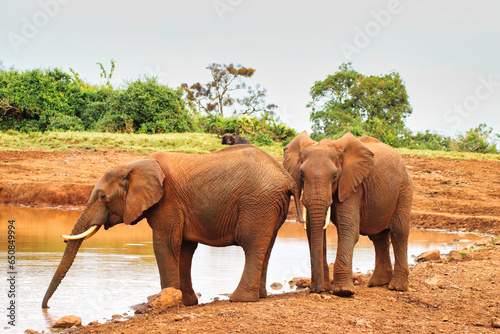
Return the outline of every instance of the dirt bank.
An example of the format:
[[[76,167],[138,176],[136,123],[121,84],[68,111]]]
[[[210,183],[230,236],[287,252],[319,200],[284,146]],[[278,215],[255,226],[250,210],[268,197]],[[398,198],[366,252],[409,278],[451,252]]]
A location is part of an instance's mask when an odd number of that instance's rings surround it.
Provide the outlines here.
[[[327,294],[321,296],[304,292],[272,296],[255,303],[234,304],[224,301],[192,307],[175,308],[164,312],[137,316],[124,322],[85,327],[77,330],[81,333],[149,333],[203,332],[226,333],[232,332],[255,333],[330,333],[334,332],[353,333],[363,332],[386,333],[437,333],[442,332],[479,333],[496,332],[492,325],[500,315],[500,247],[492,246],[484,252],[469,252],[463,260],[453,261],[441,260],[436,263],[420,265],[412,269],[410,280],[411,289],[407,292],[392,292],[384,288],[367,288],[365,284],[358,285],[355,297],[341,298]],[[500,161],[455,160],[404,156],[414,182],[414,201],[412,219],[412,226],[500,234]],[[78,150],[67,152],[0,152],[0,203],[19,205],[55,207],[83,207],[94,185],[108,167],[140,159],[145,156],[114,150]]]
[[[455,160],[449,159],[405,156],[405,161],[412,175],[414,184],[414,196],[412,220],[412,226],[443,229],[475,231],[500,234],[500,161]],[[145,157],[130,152],[111,150],[78,150],[65,152],[50,152],[32,151],[28,152],[0,151],[0,203],[16,205],[55,207],[83,207],[86,203],[89,195],[98,179],[108,168],[118,164],[137,160]]]

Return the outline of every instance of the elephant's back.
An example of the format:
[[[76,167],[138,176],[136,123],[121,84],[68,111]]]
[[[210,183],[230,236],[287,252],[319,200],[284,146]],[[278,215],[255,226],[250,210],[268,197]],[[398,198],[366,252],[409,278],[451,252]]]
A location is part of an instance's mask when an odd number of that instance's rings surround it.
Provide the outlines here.
[[[180,192],[188,192],[190,198],[195,197],[212,196],[216,194],[226,198],[220,200],[226,200],[236,194],[240,196],[259,196],[263,193],[268,193],[273,196],[277,196],[283,192],[287,192],[292,189],[295,183],[291,177],[281,165],[267,153],[252,145],[235,145],[210,154],[154,153],[148,157],[160,160],[160,165],[171,182],[166,187],[176,186]]]

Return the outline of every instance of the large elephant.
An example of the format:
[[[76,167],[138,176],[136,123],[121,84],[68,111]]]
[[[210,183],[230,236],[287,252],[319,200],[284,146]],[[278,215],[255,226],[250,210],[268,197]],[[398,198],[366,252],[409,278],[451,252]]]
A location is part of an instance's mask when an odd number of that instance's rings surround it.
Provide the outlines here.
[[[182,291],[184,305],[193,305],[198,303],[191,281],[191,268],[192,258],[198,243],[214,246],[240,245],[245,253],[245,266],[239,285],[230,297],[232,301],[254,301],[266,296],[266,277],[268,261],[278,230],[286,219],[291,195],[295,198],[296,206],[299,202],[298,189],[295,182],[285,169],[268,154],[253,145],[237,145],[206,155],[171,153],[153,153],[145,159],[111,168],[98,181],[83,212],[76,223],[67,241],[67,245],[61,262],[48,288],[42,303],[42,308],[48,308],[48,301],[69,269],[83,240],[97,231],[103,225],[107,229],[121,222],[132,226],[145,217],[153,233],[153,246],[161,281],[161,288],[174,287]]]
[[[408,287],[408,271],[407,251],[412,199],[412,181],[402,158],[394,149],[374,138],[368,137],[355,138],[350,132],[337,140],[325,139],[316,144],[304,130],[284,150],[284,165],[295,180],[302,194],[302,201],[307,213],[306,226],[310,249],[312,278],[311,291],[319,292],[332,290],[335,295],[346,296],[354,294],[354,287],[352,277],[352,263],[353,249],[359,238],[359,234],[368,235],[375,247],[375,267],[368,284],[370,286],[380,286],[388,284],[389,289],[405,291]],[[330,219],[337,228],[338,244],[334,270],[333,286],[331,285],[326,257],[326,235],[325,230]],[[394,250],[395,262],[393,273],[389,250],[391,241]]]

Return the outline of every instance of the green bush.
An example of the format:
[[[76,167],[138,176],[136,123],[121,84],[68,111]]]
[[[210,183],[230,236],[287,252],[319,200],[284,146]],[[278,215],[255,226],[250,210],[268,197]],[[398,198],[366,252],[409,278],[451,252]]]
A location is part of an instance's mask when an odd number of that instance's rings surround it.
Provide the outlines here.
[[[484,123],[475,128],[471,128],[463,134],[459,134],[456,139],[452,141],[452,146],[455,150],[460,151],[468,152],[489,153],[499,153],[496,147],[496,142],[499,138],[490,138],[493,136],[499,137],[498,134],[492,135],[493,129]]]
[[[84,127],[83,123],[81,119],[75,116],[63,115],[59,114],[54,116],[50,119],[50,123],[47,128],[48,131],[84,131]]]
[[[127,88],[117,94],[112,95],[110,102],[109,110],[106,115],[111,114],[112,118],[118,115],[130,122],[132,131],[142,133],[158,133],[194,131],[194,126],[193,121],[187,110],[181,97],[182,93],[178,90],[174,90],[166,86],[159,84],[156,78],[149,78],[147,77],[128,84]]]
[[[250,138],[250,139],[252,143],[253,144],[257,146],[272,146],[274,143],[273,139],[267,134],[263,133],[259,133],[254,136]]]

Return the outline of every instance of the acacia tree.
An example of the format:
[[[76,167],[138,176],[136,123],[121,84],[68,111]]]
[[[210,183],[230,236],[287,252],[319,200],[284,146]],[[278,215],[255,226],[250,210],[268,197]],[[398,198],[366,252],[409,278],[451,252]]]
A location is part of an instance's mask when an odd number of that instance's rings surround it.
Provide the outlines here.
[[[313,123],[313,137],[341,137],[345,132],[350,131],[357,135],[372,135],[391,144],[404,129],[405,120],[413,112],[404,83],[399,73],[395,72],[378,76],[365,76],[354,70],[350,61],[342,64],[334,75],[328,75],[325,80],[316,82],[311,88],[310,93],[312,100],[308,105],[312,110],[310,118]]]
[[[228,107],[233,107],[234,114],[241,115],[252,115],[261,112],[267,111],[272,112],[277,106],[273,104],[266,104],[265,99],[267,92],[266,88],[261,89],[259,84],[254,88],[247,86],[243,79],[252,77],[255,72],[253,68],[230,64],[229,65],[213,63],[206,68],[211,71],[212,80],[205,84],[198,82],[190,86],[186,83],[182,83],[180,88],[186,92],[185,97],[190,107],[199,112],[203,111],[208,114],[216,115],[223,118]],[[234,97],[232,93],[238,90],[246,90],[248,95],[243,97]]]

